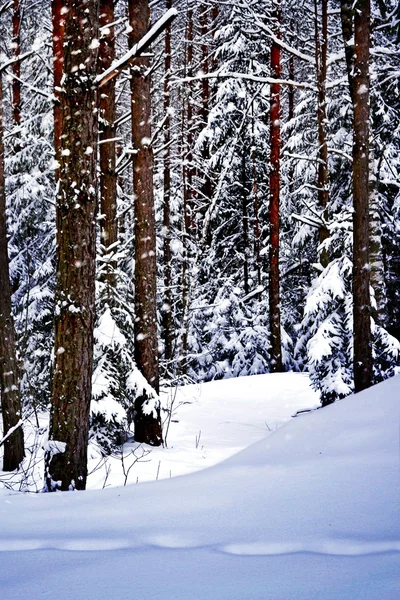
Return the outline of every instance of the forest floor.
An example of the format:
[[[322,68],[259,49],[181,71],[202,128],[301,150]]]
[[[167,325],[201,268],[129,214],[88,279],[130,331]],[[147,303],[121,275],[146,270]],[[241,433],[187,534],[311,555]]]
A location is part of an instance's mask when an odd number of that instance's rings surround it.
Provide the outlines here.
[[[132,485],[113,487],[118,478],[110,472],[105,488],[78,493],[22,494],[0,489],[0,594],[5,600],[67,598],[95,600],[142,597],[148,600],[312,600],[397,600],[400,596],[400,497],[399,464],[400,377],[396,377],[362,393],[328,407],[290,419],[291,414],[317,402],[305,376],[284,373],[218,382],[179,390],[174,404],[166,449],[155,450],[132,466]],[[97,484],[92,474],[92,487],[102,487],[100,475]]]

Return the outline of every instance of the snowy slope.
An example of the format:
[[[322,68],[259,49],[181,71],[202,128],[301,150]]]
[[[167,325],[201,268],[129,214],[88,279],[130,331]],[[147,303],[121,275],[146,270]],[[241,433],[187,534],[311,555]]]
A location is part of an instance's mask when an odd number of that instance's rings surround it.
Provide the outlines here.
[[[398,377],[339,403],[292,420],[268,437],[215,466],[191,475],[125,487],[80,493],[43,495],[10,495],[3,491],[0,496],[0,589],[3,597],[12,600],[22,598],[131,598],[143,596],[147,599],[312,600],[397,600],[400,596],[400,546],[399,409],[400,381]]]

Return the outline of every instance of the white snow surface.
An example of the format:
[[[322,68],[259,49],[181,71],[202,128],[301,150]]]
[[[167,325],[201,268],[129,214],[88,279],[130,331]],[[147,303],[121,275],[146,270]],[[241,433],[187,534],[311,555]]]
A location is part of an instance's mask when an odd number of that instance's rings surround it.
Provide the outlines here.
[[[47,494],[18,494],[0,490],[0,592],[5,599],[87,599],[134,598],[177,600],[397,600],[400,596],[400,501],[399,464],[400,380],[399,376],[328,407],[298,416],[262,438],[260,432],[261,421],[273,424],[275,416],[267,413],[273,403],[267,401],[270,390],[283,390],[282,403],[290,404],[287,385],[296,397],[295,379],[301,391],[301,376],[282,374],[215,382],[209,388],[226,413],[224,419],[237,427],[221,444],[234,451],[233,440],[243,435],[248,443],[254,434],[255,443],[212,467],[185,476],[101,490]],[[221,413],[205,402],[209,411],[199,410],[204,437],[209,423],[215,429],[215,416],[220,420]],[[254,388],[264,390],[265,411],[259,395],[256,414],[252,415]],[[196,404],[178,407],[177,420],[183,411],[196,411]],[[239,408],[235,392],[248,390]],[[310,393],[309,404],[315,404],[315,397]],[[184,417],[175,426],[184,428]],[[246,425],[252,436],[245,437]],[[171,444],[175,434],[170,430]]]

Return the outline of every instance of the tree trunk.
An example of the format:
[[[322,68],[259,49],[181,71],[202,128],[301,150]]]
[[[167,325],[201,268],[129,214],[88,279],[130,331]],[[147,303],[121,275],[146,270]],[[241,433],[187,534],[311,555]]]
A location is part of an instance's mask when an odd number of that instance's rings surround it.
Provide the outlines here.
[[[269,287],[269,312],[271,347],[271,372],[279,372],[283,371],[281,343],[280,318],[280,286],[279,253],[280,213],[280,158],[281,144],[280,121],[281,116],[280,99],[280,83],[272,83],[270,89],[270,199],[269,208],[270,242],[269,260],[270,264]],[[280,46],[273,41],[271,49],[271,70],[273,78],[280,79],[281,71],[281,53]],[[280,0],[275,3],[274,15],[276,23],[276,35],[280,38]]]
[[[21,85],[20,81],[21,73],[21,68],[20,61],[15,61],[12,66],[12,70],[14,77],[12,81],[12,111],[13,121],[16,126],[20,126],[21,122]],[[21,15],[20,8],[20,0],[13,0],[12,26],[13,32],[12,45],[14,57],[18,57],[21,51],[20,40]]]
[[[208,37],[210,24],[209,23],[209,8],[207,4],[200,4],[200,20],[201,50],[201,68],[203,73],[207,75],[209,71],[209,50]],[[201,200],[203,204],[203,213],[205,213],[208,207],[213,194],[211,177],[208,171],[209,167],[210,151],[208,140],[204,139],[202,146],[202,159],[203,181],[201,188]],[[206,76],[202,81],[201,106],[200,113],[201,115],[202,127],[206,127],[208,123],[208,118],[210,107],[210,81]],[[208,233],[207,240],[208,245],[212,244]]]
[[[354,211],[353,222],[353,288],[354,308],[353,312],[354,324],[354,377],[355,391],[357,392],[369,387],[372,383],[371,305],[370,298],[369,231],[369,71],[370,43],[370,0],[357,0],[354,9],[354,34],[355,46],[354,69],[354,123],[353,146],[353,205]]]
[[[341,22],[343,38],[344,39],[346,63],[350,95],[353,105],[354,103],[354,81],[353,77],[354,59],[354,45],[353,34],[354,36],[353,19],[354,12],[353,5],[353,0],[341,0]]]
[[[172,294],[171,287],[172,281],[171,258],[171,235],[170,218],[171,186],[171,157],[170,146],[171,140],[170,91],[169,86],[171,70],[171,24],[166,28],[165,41],[165,51],[164,66],[165,70],[164,81],[164,114],[166,119],[164,133],[164,143],[163,188],[164,193],[163,216],[164,237],[163,242],[164,284],[163,323],[164,349],[164,357],[167,362],[167,367],[172,358],[173,332],[172,311]],[[166,0],[166,9],[169,10],[172,5],[172,0]]]
[[[59,185],[56,203],[57,235],[56,312],[54,353],[55,359],[49,439],[45,457],[45,482],[48,491],[85,488],[87,475],[87,451],[92,379],[93,347],[93,334],[95,307],[95,245],[97,124],[97,94],[93,82],[96,72],[97,52],[92,41],[98,39],[99,1],[94,0],[78,3],[73,0],[64,0],[63,80],[61,96],[61,135]]]
[[[108,140],[114,140],[116,131],[115,124],[116,117],[115,96],[115,77],[102,86],[100,94],[100,145],[99,149],[100,165],[100,180],[101,238],[104,248],[104,252],[107,256],[107,268],[104,276],[109,292],[109,298],[111,302],[111,289],[116,287],[116,261],[110,256],[110,252],[115,254],[118,237],[117,210],[117,177],[115,169],[116,163],[115,141]],[[99,54],[99,66],[102,72],[110,67],[115,57],[115,49],[114,28],[110,27],[108,31],[101,36]],[[100,0],[100,27],[111,24],[114,20],[114,12],[113,1],[107,0]]]
[[[147,73],[149,66],[149,58],[139,58],[132,69],[131,87],[132,105],[132,142],[135,152],[133,156],[133,183],[135,198],[135,358],[138,368],[157,393],[159,389],[159,370],[156,302],[156,246],[155,215],[153,191],[153,156],[151,144],[151,107],[150,78]],[[145,393],[135,398],[135,440],[157,446],[162,443],[160,408],[157,403],[156,414],[149,416],[144,413],[147,397]],[[131,46],[139,41],[148,31],[150,16],[148,0],[129,0],[129,15],[131,30],[129,38]]]
[[[243,151],[241,168],[242,182],[241,188],[242,194],[242,213],[243,235],[243,267],[244,289],[245,296],[249,293],[249,266],[248,262],[249,252],[249,227],[248,204],[247,177],[246,179],[246,159],[245,154]]]
[[[322,0],[322,19],[321,41],[319,35],[318,0],[314,0],[315,20],[315,54],[317,77],[318,100],[317,109],[318,135],[318,177],[317,181],[318,193],[318,203],[322,213],[322,218],[326,223],[327,215],[327,209],[329,201],[329,182],[328,159],[328,151],[326,131],[327,114],[326,107],[327,54],[328,42],[328,4],[327,0]],[[325,224],[319,226],[319,243],[322,244],[329,236],[329,232]],[[329,263],[329,255],[326,249],[321,251],[320,260],[323,267],[327,267]]]
[[[189,287],[189,261],[191,254],[191,248],[195,235],[195,215],[193,199],[193,180],[194,174],[192,149],[193,147],[193,106],[192,87],[189,82],[186,98],[186,130],[185,127],[185,111],[183,105],[182,114],[182,130],[183,142],[182,146],[185,150],[183,165],[183,217],[184,233],[183,237],[184,257],[182,268],[182,312],[183,318],[182,329],[180,365],[180,371],[185,375],[187,364],[185,358],[187,354],[188,340],[188,324],[187,315]],[[186,32],[185,59],[185,74],[190,77],[192,74],[193,52],[193,12],[191,0],[188,3]]]
[[[56,160],[60,163],[61,159],[60,153],[61,143],[62,116],[61,111],[61,84],[63,71],[64,55],[63,49],[64,27],[64,13],[61,12],[64,5],[63,0],[52,0],[52,16],[53,38],[53,65],[54,93],[55,99],[53,111],[54,119],[54,143]],[[59,179],[59,170],[57,167],[56,172],[56,179]]]
[[[0,387],[4,437],[21,419],[21,407],[17,359],[15,340],[14,324],[11,305],[11,289],[9,273],[8,245],[7,240],[5,184],[4,155],[3,101],[2,76],[0,73]],[[17,469],[24,456],[24,442],[22,426],[20,426],[4,441],[3,471],[11,471]]]

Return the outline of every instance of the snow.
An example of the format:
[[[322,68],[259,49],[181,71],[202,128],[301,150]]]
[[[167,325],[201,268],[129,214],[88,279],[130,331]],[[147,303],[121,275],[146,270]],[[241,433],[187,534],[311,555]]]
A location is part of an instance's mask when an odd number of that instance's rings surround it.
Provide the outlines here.
[[[12,600],[31,598],[92,599],[143,597],[147,599],[264,600],[395,600],[400,597],[399,428],[400,377],[395,377],[357,395],[317,411],[302,414],[271,433],[266,426],[271,429],[306,401],[307,378],[299,374],[278,374],[215,382],[198,387],[190,386],[180,391],[179,402],[189,400],[191,404],[176,405],[176,423],[171,424],[169,444],[184,447],[184,435],[192,437],[194,426],[203,433],[200,444],[213,449],[213,461],[231,453],[227,460],[189,475],[140,484],[85,492],[45,494],[13,494],[5,490],[0,492],[0,585],[3,597]],[[210,443],[207,432],[220,432],[219,447]],[[315,404],[315,396],[309,391],[308,404]],[[243,443],[252,445],[235,454]]]

